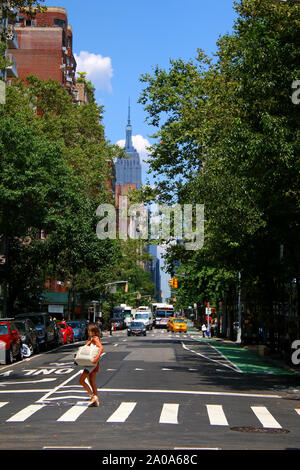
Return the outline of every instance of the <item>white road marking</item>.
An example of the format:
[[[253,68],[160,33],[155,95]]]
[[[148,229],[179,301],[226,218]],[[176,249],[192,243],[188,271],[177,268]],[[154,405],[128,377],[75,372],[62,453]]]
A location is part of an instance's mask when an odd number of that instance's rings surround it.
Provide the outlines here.
[[[83,404],[79,404],[79,402],[78,401],[77,405],[72,406],[69,410],[62,415],[57,421],[60,422],[75,422],[80,415],[86,411],[87,407],[87,403]]]
[[[64,396],[61,396],[57,397],[49,398],[46,400],[44,400],[44,404],[46,402],[56,401],[60,401],[66,399],[72,399],[83,400],[83,398],[82,396],[72,395],[68,395]],[[80,393],[79,391],[75,393]],[[89,398],[85,399],[88,400],[89,400]]]
[[[98,391],[101,392],[113,392],[120,393],[118,392],[131,393],[157,393],[176,394],[199,395],[224,396],[247,397],[264,398],[279,399],[283,398],[279,395],[275,395],[253,394],[242,393],[228,392],[223,392],[201,391],[175,390],[146,389],[119,389],[103,388],[99,388]]]
[[[135,407],[137,403],[135,402],[122,402],[121,404],[115,412],[108,418],[107,422],[125,422]]]
[[[228,423],[225,415],[223,409],[222,405],[206,405],[209,418],[210,422],[211,425],[215,425],[228,426]]]
[[[5,394],[22,393],[42,393],[49,392],[52,390],[46,389],[29,389],[13,390],[9,390],[5,389],[7,390],[0,390],[0,394]]]
[[[300,415],[300,409],[295,409],[296,413]]]
[[[72,380],[77,376],[82,373],[82,370],[79,370],[78,372],[70,377],[65,381],[47,393],[36,402],[37,403],[43,402],[43,401],[47,400],[50,395],[56,392],[61,388],[66,385],[66,384]]]
[[[0,402],[0,408],[4,407],[5,405],[9,403],[10,402]]]
[[[178,414],[179,404],[176,404],[164,403],[160,417],[159,422],[159,423],[164,424],[178,424]]]
[[[266,428],[276,428],[281,429],[281,426],[275,419],[271,414],[266,407],[252,406],[251,408],[265,429]]]
[[[41,409],[45,406],[44,404],[36,405],[38,404],[34,404],[26,407],[16,414],[7,420],[7,422],[23,422],[28,418]]]
[[[29,384],[36,383],[49,382],[57,380],[57,378],[45,378],[43,379],[31,381],[26,381],[26,380],[18,382],[2,382],[1,381],[0,386],[5,385],[12,385],[21,384],[25,385],[31,383]]]
[[[90,446],[44,446],[43,448],[44,450],[57,449],[92,449],[92,447]]]

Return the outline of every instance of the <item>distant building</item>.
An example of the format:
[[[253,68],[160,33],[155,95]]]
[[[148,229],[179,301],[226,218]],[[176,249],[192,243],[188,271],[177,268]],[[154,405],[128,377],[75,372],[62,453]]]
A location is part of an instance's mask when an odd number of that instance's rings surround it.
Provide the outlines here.
[[[18,65],[18,78],[25,79],[28,75],[32,74],[43,80],[53,79],[57,81],[73,96],[75,89],[75,82],[76,62],[73,53],[73,38],[72,29],[68,22],[67,13],[64,8],[56,7],[47,7],[47,12],[37,12],[34,18],[19,12],[17,23],[15,25],[19,46],[15,53],[15,57]]]
[[[160,261],[158,258],[157,249],[157,245],[146,245],[146,251],[154,258],[148,262],[146,266],[146,270],[151,273],[152,280],[155,286],[156,294],[156,300],[160,302],[161,300],[161,284],[160,265]]]
[[[1,3],[0,7],[0,37],[6,44],[6,48],[4,53],[5,59],[10,63],[7,67],[0,71],[0,78],[3,82],[8,81],[13,78],[18,78],[17,64],[15,56],[15,53],[19,46],[18,44],[17,35],[15,28],[15,24],[18,19],[17,12],[17,8],[11,7],[9,1]]]
[[[134,189],[140,189],[142,181],[142,169],[139,155],[137,151],[133,146],[132,139],[132,128],[130,118],[130,106],[129,104],[128,113],[128,121],[126,129],[125,151],[129,159],[118,159],[115,164],[116,178],[116,192],[118,192],[118,186],[135,185]]]

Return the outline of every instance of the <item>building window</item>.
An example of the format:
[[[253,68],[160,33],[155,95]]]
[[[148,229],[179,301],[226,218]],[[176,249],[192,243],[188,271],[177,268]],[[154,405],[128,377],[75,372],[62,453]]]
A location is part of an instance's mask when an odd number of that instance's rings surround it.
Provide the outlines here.
[[[62,27],[60,28],[65,29],[66,27],[66,22],[64,20],[58,19],[54,19],[54,25],[57,26]]]

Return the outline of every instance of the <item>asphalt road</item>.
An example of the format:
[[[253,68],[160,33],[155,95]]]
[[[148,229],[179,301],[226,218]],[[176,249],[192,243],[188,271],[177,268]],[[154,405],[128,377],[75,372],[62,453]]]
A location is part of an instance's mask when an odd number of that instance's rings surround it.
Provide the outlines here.
[[[0,366],[0,449],[36,450],[47,449],[145,450],[184,449],[265,450],[300,449],[300,381],[298,375],[269,373],[262,368],[262,373],[246,373],[233,361],[228,359],[208,341],[198,341],[191,330],[188,334],[170,334],[163,330],[152,330],[144,337],[127,337],[126,331],[116,332],[113,336],[105,335],[103,339],[104,351],[97,379],[100,403],[99,408],[87,408],[88,396],[78,382],[81,369],[73,364],[73,358],[79,343],[61,347],[8,366]]]

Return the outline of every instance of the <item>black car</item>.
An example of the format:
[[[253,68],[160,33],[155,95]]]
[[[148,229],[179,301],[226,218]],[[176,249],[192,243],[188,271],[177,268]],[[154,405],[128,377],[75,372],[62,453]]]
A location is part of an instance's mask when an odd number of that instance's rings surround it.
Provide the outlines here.
[[[47,313],[41,312],[43,313],[25,313],[19,314],[15,316],[15,320],[24,319],[30,319],[34,325],[35,329],[38,333],[39,345],[45,350],[51,346],[58,346],[58,337],[56,331],[55,322],[53,321],[51,316]]]
[[[14,322],[21,337],[22,343],[26,345],[29,349],[31,354],[39,352],[39,343],[38,334],[36,330],[35,329],[34,325],[30,319],[16,319],[15,322]]]
[[[133,335],[136,336],[140,335],[141,336],[146,336],[146,328],[144,322],[132,321],[127,331],[127,335],[129,336]]]

